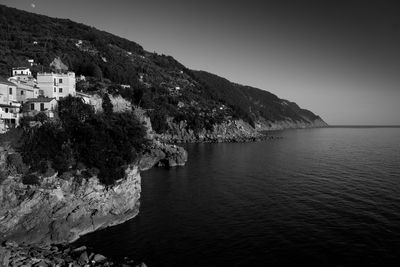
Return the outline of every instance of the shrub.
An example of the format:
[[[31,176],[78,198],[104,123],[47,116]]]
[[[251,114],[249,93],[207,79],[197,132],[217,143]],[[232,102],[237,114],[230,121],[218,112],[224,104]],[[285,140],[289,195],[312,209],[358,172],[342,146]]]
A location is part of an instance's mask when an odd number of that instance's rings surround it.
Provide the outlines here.
[[[167,118],[164,111],[163,111],[159,109],[156,109],[149,113],[149,115],[153,130],[157,132],[158,133],[163,133],[168,129]]]
[[[0,184],[4,183],[3,182],[7,177],[6,171],[5,173],[3,170],[0,170]]]
[[[113,104],[112,104],[108,94],[106,93],[104,93],[102,100],[102,106],[104,114],[108,115],[113,113]]]
[[[16,173],[19,174],[25,174],[28,170],[28,168],[24,162],[20,154],[18,153],[12,153],[14,154],[9,154],[7,158],[7,168],[15,170]]]
[[[22,179],[22,183],[26,185],[40,185],[40,181],[39,177],[33,174],[28,174],[30,175],[23,176]]]
[[[48,119],[47,115],[43,112],[40,112],[34,116],[33,119],[35,121],[37,121],[43,123],[48,120]]]

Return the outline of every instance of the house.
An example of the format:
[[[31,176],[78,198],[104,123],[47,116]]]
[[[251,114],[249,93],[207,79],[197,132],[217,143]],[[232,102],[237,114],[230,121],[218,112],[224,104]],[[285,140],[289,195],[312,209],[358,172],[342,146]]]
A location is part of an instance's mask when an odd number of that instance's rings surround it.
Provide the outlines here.
[[[49,73],[43,72],[39,72],[37,75],[37,80],[38,86],[43,92],[43,96],[50,98],[54,98],[58,100],[69,95],[76,96],[76,80],[74,72],[55,73],[53,72]]]
[[[57,100],[54,98],[40,96],[37,98],[31,98],[26,101],[24,109],[24,115],[33,116],[40,112],[42,112],[46,114],[49,118],[53,118],[54,117],[54,113],[56,109],[57,105]]]
[[[16,77],[11,77],[7,80],[9,81],[17,86],[16,101],[23,103],[25,103],[28,98],[37,98],[41,94],[41,90],[39,89],[35,80],[34,80],[32,76],[31,79],[22,78],[22,80],[20,76],[14,76]]]
[[[13,105],[1,104],[0,105],[0,133],[3,133],[12,128],[16,128],[19,124],[19,120],[21,116],[20,111],[20,104],[16,103],[11,104]]]
[[[13,105],[13,103],[17,102],[17,87],[15,84],[0,76],[0,104],[7,105]]]
[[[6,79],[0,76],[0,134],[6,131],[10,128],[14,128],[18,126],[20,115],[20,109],[21,105],[17,101],[17,86]]]
[[[25,76],[32,76],[32,74],[29,68],[27,67],[16,67],[18,68],[13,68],[12,71],[12,76],[24,75]]]

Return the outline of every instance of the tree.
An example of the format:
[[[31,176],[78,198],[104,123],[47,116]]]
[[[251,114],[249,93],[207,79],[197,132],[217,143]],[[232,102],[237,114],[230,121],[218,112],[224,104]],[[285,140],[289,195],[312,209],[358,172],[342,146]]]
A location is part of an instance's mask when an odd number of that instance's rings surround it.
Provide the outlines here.
[[[102,105],[103,111],[105,115],[109,115],[113,113],[113,104],[112,104],[110,99],[108,93],[104,93],[102,100]]]
[[[62,124],[64,128],[72,127],[78,123],[83,123],[94,114],[93,107],[88,104],[84,103],[81,98],[70,96],[68,96],[59,100],[58,107],[58,115]]]

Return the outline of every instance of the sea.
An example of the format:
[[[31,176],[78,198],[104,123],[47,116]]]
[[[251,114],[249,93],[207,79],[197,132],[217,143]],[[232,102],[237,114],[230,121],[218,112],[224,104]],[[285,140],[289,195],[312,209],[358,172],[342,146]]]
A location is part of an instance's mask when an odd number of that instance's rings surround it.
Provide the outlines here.
[[[76,244],[92,247],[106,256],[121,259],[127,257],[145,263],[148,267],[159,266],[400,266],[400,127],[332,127],[326,128],[277,131],[269,134],[280,138],[250,143],[193,144],[184,146],[190,155],[186,166],[167,169],[156,168],[142,173],[142,187],[140,213],[137,217],[123,224],[84,236]]]

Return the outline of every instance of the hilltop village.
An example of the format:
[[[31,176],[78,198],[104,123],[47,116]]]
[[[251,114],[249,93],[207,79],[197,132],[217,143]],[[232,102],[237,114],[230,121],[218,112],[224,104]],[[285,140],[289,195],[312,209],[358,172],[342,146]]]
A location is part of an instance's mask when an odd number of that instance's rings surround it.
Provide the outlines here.
[[[18,127],[22,117],[27,116],[34,116],[39,113],[44,113],[49,119],[54,117],[57,104],[60,99],[69,95],[79,97],[86,103],[91,104],[90,95],[76,91],[76,81],[86,78],[83,76],[76,77],[74,72],[69,71],[58,63],[56,58],[51,65],[51,72],[38,72],[36,78],[34,78],[29,67],[18,67],[12,68],[10,77],[6,78],[0,76],[0,133],[4,133],[10,129]],[[34,64],[33,60],[28,60],[29,64]]]

